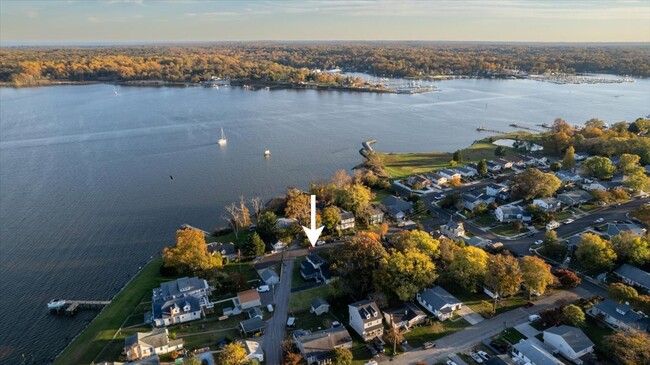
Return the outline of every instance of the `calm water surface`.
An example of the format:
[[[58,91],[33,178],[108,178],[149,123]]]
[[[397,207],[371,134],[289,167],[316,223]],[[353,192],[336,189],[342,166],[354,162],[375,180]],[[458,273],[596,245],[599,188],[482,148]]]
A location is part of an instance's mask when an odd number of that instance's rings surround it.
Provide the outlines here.
[[[350,168],[360,162],[358,151],[361,141],[376,137],[378,150],[404,152],[411,151],[456,150],[484,136],[474,130],[479,125],[509,131],[508,124],[515,122],[532,126],[561,117],[575,124],[597,116],[607,122],[630,120],[650,114],[650,81],[601,85],[557,85],[532,81],[453,80],[436,83],[441,92],[413,95],[401,95],[283,90],[275,91],[248,91],[236,88],[118,88],[118,96],[109,85],[73,86],[0,90],[0,294],[0,310],[5,314],[0,322],[0,364],[19,364],[24,353],[27,363],[48,363],[92,317],[92,313],[82,313],[71,319],[48,315],[44,303],[55,297],[74,299],[110,299],[129,278],[153,255],[173,242],[175,228],[186,222],[209,230],[222,225],[223,206],[241,196],[270,198],[283,192],[287,186],[306,187],[311,180],[328,177],[338,168]],[[221,149],[214,144],[223,126],[229,143]],[[267,148],[273,153],[268,161],[262,155]]]

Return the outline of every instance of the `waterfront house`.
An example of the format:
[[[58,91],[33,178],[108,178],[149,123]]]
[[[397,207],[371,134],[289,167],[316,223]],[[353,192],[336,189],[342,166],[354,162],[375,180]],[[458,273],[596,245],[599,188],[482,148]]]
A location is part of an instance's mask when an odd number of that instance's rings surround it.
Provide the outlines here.
[[[235,246],[232,242],[228,243],[220,243],[216,242],[207,244],[207,249],[209,253],[213,255],[218,253],[224,258],[226,258],[231,261],[237,259],[238,253]]]
[[[592,307],[586,312],[603,321],[616,329],[640,329],[647,325],[647,321],[644,321],[644,315],[636,312],[626,303],[618,303],[611,299],[605,299]]]
[[[551,347],[560,353],[566,358],[579,365],[582,364],[581,357],[594,351],[594,343],[587,337],[583,331],[578,328],[565,325],[553,327],[543,331],[543,339],[545,344]]]
[[[200,300],[191,295],[167,300],[157,299],[152,302],[152,321],[155,327],[161,327],[188,322],[202,318],[203,312]]]
[[[561,201],[555,198],[551,197],[548,197],[544,198],[534,199],[532,204],[536,205],[546,212],[554,212],[558,211],[561,207]]]
[[[437,173],[430,173],[427,175],[431,182],[436,185],[441,186],[447,183],[448,182],[448,178]]]
[[[330,307],[329,303],[322,298],[318,297],[314,299],[311,301],[310,313],[313,313],[318,316],[324,313],[328,313]]]
[[[300,273],[304,280],[315,280],[318,282],[325,282],[327,285],[331,280],[332,273],[329,268],[329,263],[325,261],[322,257],[317,254],[309,254],[306,258],[306,260],[302,261],[300,265]]]
[[[606,233],[607,238],[610,239],[614,236],[618,235],[625,232],[629,232],[635,236],[642,236],[646,233],[646,229],[642,228],[635,224],[623,223],[608,223]]]
[[[381,203],[384,211],[391,217],[396,220],[404,220],[407,214],[411,213],[413,209],[413,203],[405,201],[395,196],[388,196]]]
[[[585,191],[576,189],[557,195],[557,199],[563,203],[569,206],[577,206],[589,202],[592,198],[591,194]]]
[[[336,228],[340,231],[351,229],[354,229],[355,225],[355,218],[353,213],[342,210],[341,210],[339,214],[341,219],[339,223]]]
[[[162,283],[160,287],[153,290],[152,300],[162,299],[164,300],[175,299],[190,296],[198,298],[209,296],[211,292],[208,284],[206,280],[195,277],[187,278],[189,277],[184,277],[168,282]]]
[[[519,364],[532,365],[563,365],[565,364],[556,358],[539,344],[531,340],[526,340],[522,339],[521,341],[513,346],[511,354],[514,361]]]
[[[280,279],[279,275],[272,269],[269,268],[261,270],[259,274],[261,278],[266,285],[275,285],[279,283]]]
[[[298,335],[294,334],[294,341],[302,356],[308,365],[330,365],[332,352],[336,348],[352,348],[352,339],[348,331],[342,326],[336,327],[314,332],[304,331],[296,331]]]
[[[245,338],[246,337],[260,336],[264,334],[265,326],[265,322],[261,319],[256,317],[254,318],[245,320],[240,322],[240,326],[243,334]]]
[[[382,322],[382,315],[376,303],[368,300],[364,300],[349,305],[349,324],[361,337],[366,342],[382,336],[384,332],[384,328]]]
[[[264,355],[263,350],[261,345],[259,341],[244,340],[243,343],[247,353],[247,358],[250,360],[256,359],[260,363],[264,361]]]
[[[284,229],[289,228],[294,225],[298,224],[298,220],[294,218],[279,218],[278,217],[277,222],[278,229]]]
[[[517,221],[529,222],[531,218],[530,216],[522,207],[513,205],[504,205],[496,208],[495,211],[495,217],[499,222],[506,223]]]
[[[170,340],[168,330],[165,328],[161,328],[146,332],[138,332],[130,336],[125,339],[124,352],[128,361],[139,360],[154,355],[160,355],[169,353],[183,348],[183,340],[181,339]]]
[[[245,310],[253,307],[257,307],[261,306],[261,299],[259,293],[256,289],[251,289],[237,293],[236,304],[242,309],[240,310]]]
[[[462,308],[462,302],[456,298],[439,285],[435,287],[426,289],[416,295],[416,297],[419,304],[436,316],[439,320],[443,321],[452,317],[454,312]]]
[[[457,171],[454,169],[441,169],[437,171],[437,174],[446,178],[449,180],[458,180],[461,178],[461,174]]]
[[[638,287],[650,292],[650,273],[640,269],[628,264],[624,264],[618,268],[614,272],[614,274],[619,277],[622,281],[628,285]]]
[[[440,230],[443,235],[452,239],[457,239],[461,237],[465,236],[465,231],[464,226],[462,222],[455,222],[451,216],[448,223],[440,226]]]
[[[371,207],[369,211],[369,224],[371,225],[375,225],[382,224],[383,222],[383,218],[384,214],[381,210],[374,207]]]
[[[424,322],[427,316],[418,306],[410,302],[406,302],[399,306],[388,309],[384,311],[384,319],[389,326],[398,328],[403,331],[408,330],[413,327]]]

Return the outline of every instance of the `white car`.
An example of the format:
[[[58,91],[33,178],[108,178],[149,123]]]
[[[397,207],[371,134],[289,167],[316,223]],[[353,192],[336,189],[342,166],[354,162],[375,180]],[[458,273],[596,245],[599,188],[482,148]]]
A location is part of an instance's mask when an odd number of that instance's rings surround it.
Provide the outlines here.
[[[601,217],[601,218],[596,219],[594,222],[596,223],[600,223],[604,222],[604,218]]]
[[[318,240],[315,245],[318,246],[326,244],[324,243],[326,242],[322,240]]]
[[[565,224],[569,224],[574,222],[574,219],[568,218],[570,219],[566,219],[563,223]]]
[[[477,363],[482,364],[484,362],[482,358],[476,353],[474,352],[470,352],[470,355],[473,360]]]
[[[536,321],[537,320],[541,319],[541,317],[539,315],[535,314],[529,316],[529,321],[532,322]]]
[[[543,240],[537,240],[533,243],[535,243],[535,245],[541,245],[543,242]]]
[[[273,306],[272,304],[268,304],[267,307],[268,312],[273,312],[274,310]]]
[[[478,355],[485,360],[489,360],[490,359],[490,355],[489,355],[484,351],[480,350],[476,352],[478,353]]]
[[[565,260],[565,261],[567,264],[571,262],[571,257],[569,256],[567,256]]]
[[[257,291],[261,293],[265,292],[269,292],[270,290],[270,289],[269,285],[263,285],[259,287],[258,286]]]
[[[446,365],[458,365],[458,364],[451,360],[447,360],[446,363]]]

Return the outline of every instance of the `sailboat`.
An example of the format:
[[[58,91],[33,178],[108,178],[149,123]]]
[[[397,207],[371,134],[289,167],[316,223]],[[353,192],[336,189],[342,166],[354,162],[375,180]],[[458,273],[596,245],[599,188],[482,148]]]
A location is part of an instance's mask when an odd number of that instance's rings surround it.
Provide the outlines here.
[[[118,93],[115,87],[114,88],[114,95],[118,95]]]
[[[225,145],[227,142],[227,140],[224,133],[223,128],[221,128],[221,137],[218,141],[218,144],[221,145]]]

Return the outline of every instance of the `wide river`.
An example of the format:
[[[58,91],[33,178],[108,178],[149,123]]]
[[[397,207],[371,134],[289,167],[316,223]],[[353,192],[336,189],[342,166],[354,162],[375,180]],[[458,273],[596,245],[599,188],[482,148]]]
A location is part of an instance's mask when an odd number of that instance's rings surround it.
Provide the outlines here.
[[[622,120],[630,121],[650,113],[650,80],[639,80],[635,83],[588,85],[560,85],[524,80],[466,80],[437,81],[438,92],[410,95],[285,90],[249,91],[238,88],[157,88],[117,87],[117,95],[111,85],[69,86],[15,89],[0,88],[0,308],[0,364],[19,364],[24,355],[26,365],[48,363],[94,316],[83,312],[71,319],[49,315],[44,304],[52,298],[109,300],[149,258],[174,241],[174,231],[184,222],[209,230],[222,225],[223,206],[243,196],[268,198],[282,194],[287,186],[307,187],[310,181],[329,177],[336,169],[349,169],[360,162],[359,144],[370,137],[379,140],[375,147],[382,151],[454,151],[486,135],[476,131],[477,125],[508,131],[512,122],[533,126],[561,117],[577,125],[595,116],[610,123]],[[221,148],[215,144],[222,126],[229,142]],[[273,153],[269,160],[262,156],[267,148]]]

